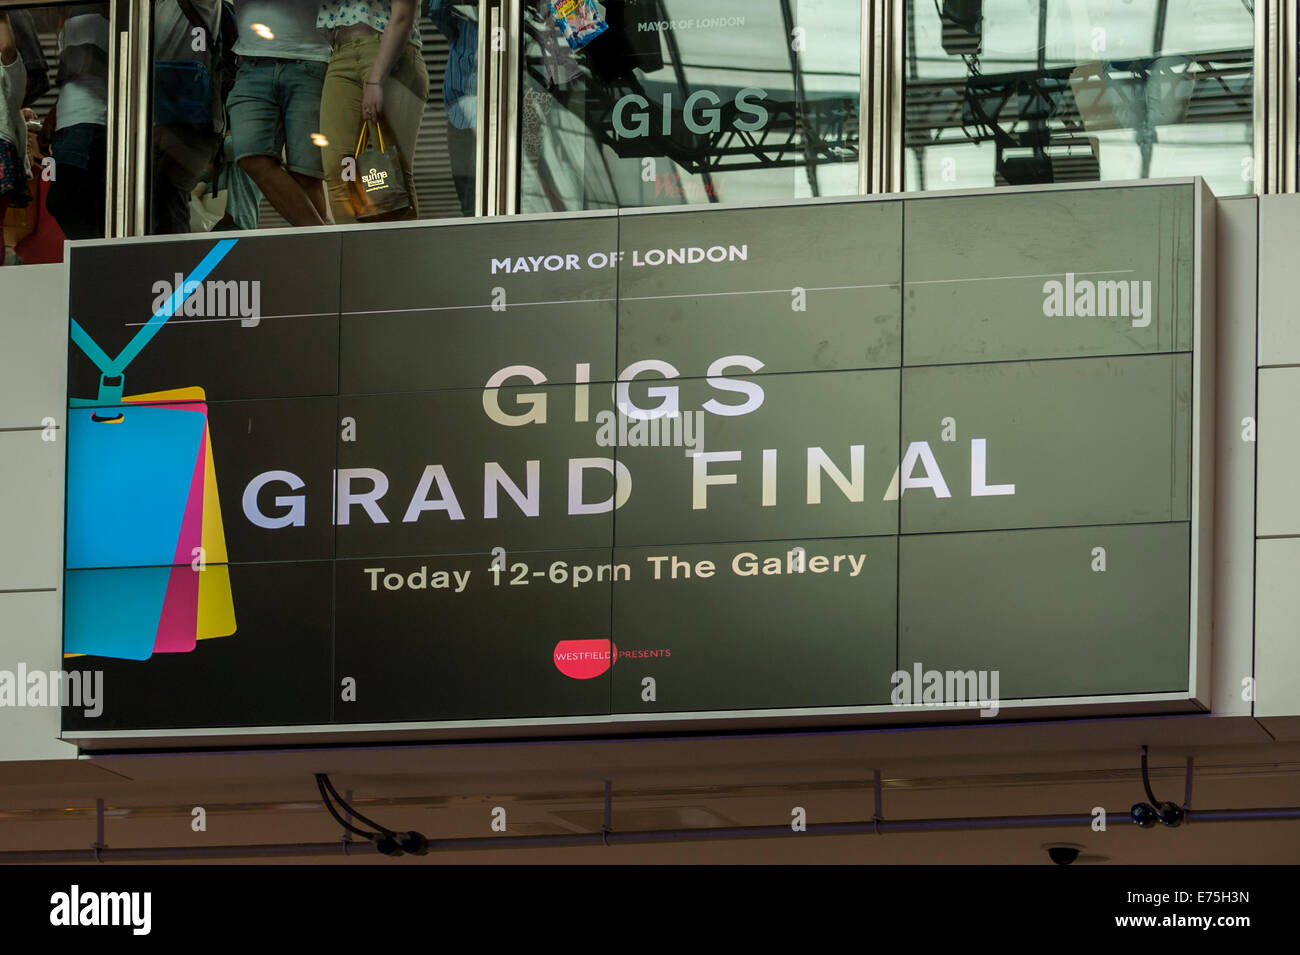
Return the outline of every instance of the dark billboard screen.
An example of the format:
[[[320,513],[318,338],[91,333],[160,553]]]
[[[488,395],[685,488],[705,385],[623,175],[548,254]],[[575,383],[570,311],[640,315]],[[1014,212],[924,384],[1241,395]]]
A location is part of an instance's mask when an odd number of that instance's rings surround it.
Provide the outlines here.
[[[1198,248],[1193,186],[1168,185],[469,222],[74,246],[71,254],[65,650],[106,673],[102,715],[64,711],[67,732],[654,716],[891,706],[902,672],[994,672],[1003,702],[1188,694],[1193,631]]]

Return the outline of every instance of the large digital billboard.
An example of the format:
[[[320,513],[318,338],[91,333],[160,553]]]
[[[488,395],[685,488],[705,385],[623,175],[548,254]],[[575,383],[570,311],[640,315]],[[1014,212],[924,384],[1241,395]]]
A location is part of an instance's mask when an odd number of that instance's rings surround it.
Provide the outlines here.
[[[103,713],[65,710],[65,735],[82,739],[203,730],[620,728],[742,718],[772,722],[935,718],[920,695],[899,701],[900,674],[992,674],[992,689],[943,718],[1066,705],[1131,710],[1205,706],[1207,473],[1200,455],[1209,423],[1204,275],[1212,200],[1197,181],[1162,184],[576,215],[75,245],[71,246],[65,643],[68,665],[104,671]]]

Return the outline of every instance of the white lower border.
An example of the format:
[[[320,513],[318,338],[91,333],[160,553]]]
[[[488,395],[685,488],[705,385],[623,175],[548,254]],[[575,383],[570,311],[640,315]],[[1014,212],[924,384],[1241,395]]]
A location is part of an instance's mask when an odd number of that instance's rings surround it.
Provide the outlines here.
[[[64,732],[61,738],[86,750],[128,750],[158,748],[202,749],[226,745],[251,746],[408,742],[424,740],[479,739],[503,742],[513,738],[644,735],[659,732],[681,733],[824,728],[897,728],[904,725],[963,724],[988,724],[1088,717],[1202,713],[1207,709],[1186,693],[1158,693],[1091,697],[1073,697],[998,701],[998,716],[981,718],[979,707],[916,704],[686,712],[442,721],[102,731],[78,730]]]

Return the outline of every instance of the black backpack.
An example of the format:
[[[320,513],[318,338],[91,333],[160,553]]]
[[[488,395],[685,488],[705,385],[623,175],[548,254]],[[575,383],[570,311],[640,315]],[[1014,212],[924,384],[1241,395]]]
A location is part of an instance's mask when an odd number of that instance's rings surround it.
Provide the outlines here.
[[[205,177],[216,182],[223,156],[224,137],[227,126],[225,103],[234,84],[237,71],[236,58],[233,50],[237,37],[237,27],[232,6],[227,2],[221,2],[218,23],[218,35],[208,43],[208,49],[199,55],[185,49],[155,50],[153,112],[155,145],[161,167],[169,179],[179,187],[189,190]],[[193,29],[206,29],[206,24],[190,0],[173,0]]]
[[[41,46],[39,35],[30,12],[20,9],[9,11],[10,24],[27,74],[26,91],[22,105],[25,108],[31,106],[52,88],[48,73],[48,65]]]
[[[236,79],[237,65],[233,49],[237,39],[237,26],[233,10],[229,2],[221,2],[216,37],[210,39],[206,53],[197,56],[186,50],[158,51],[155,63],[154,122],[161,125],[196,126],[211,124],[214,134],[224,134],[226,128],[225,103]],[[193,29],[206,31],[207,25],[190,0],[173,0]]]

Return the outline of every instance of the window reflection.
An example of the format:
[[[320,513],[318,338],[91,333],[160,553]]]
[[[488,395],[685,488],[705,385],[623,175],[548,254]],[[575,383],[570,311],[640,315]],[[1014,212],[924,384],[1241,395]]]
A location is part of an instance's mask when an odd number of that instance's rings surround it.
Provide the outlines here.
[[[105,234],[107,166],[107,93],[109,36],[108,3],[0,9],[0,216],[4,222],[4,264],[61,262],[64,239],[100,238]]]
[[[904,62],[906,188],[936,189],[998,185],[1201,175],[1219,196],[1253,191],[1253,4],[1248,0],[908,0]]]
[[[475,137],[477,86],[477,3],[424,0],[153,0],[152,150],[149,208],[151,234],[163,234],[470,215],[474,212]],[[207,41],[198,48],[191,40],[200,34]]]
[[[857,193],[861,3],[856,0],[722,0],[703,4],[672,0],[610,0],[604,6],[609,28],[579,50],[570,49],[546,0],[530,0],[524,14],[524,77],[521,107],[521,203],[523,212],[836,195]]]

